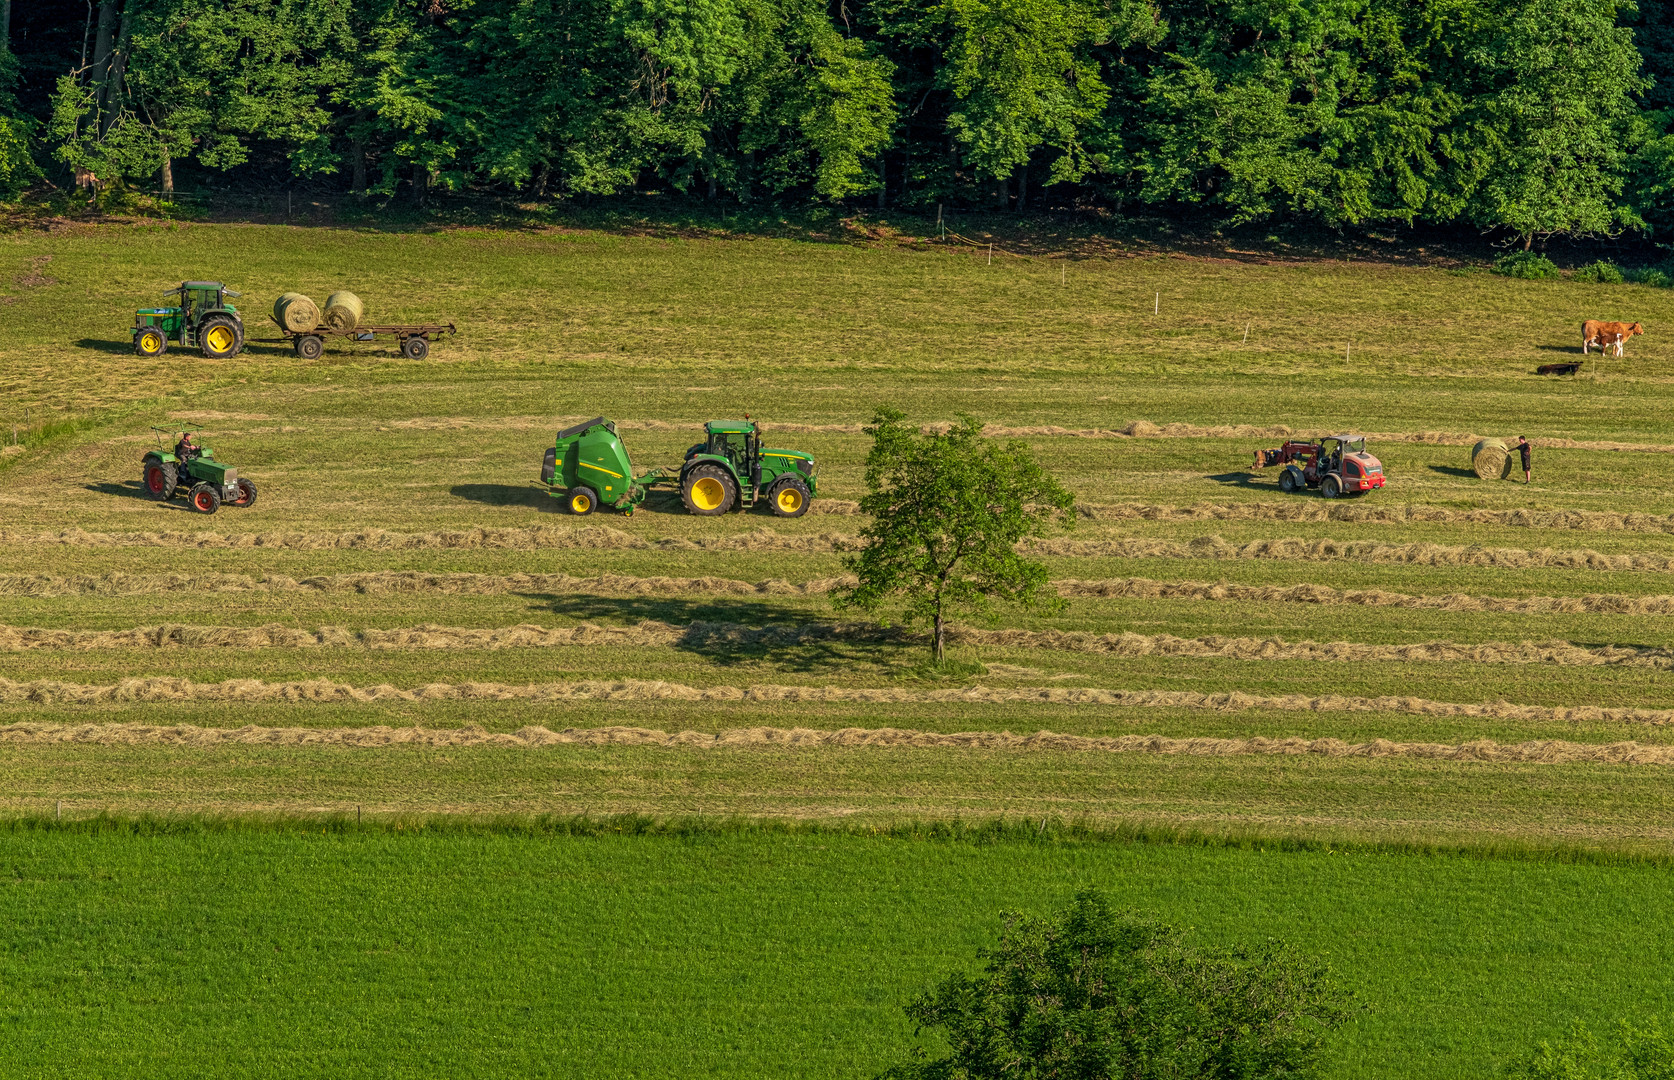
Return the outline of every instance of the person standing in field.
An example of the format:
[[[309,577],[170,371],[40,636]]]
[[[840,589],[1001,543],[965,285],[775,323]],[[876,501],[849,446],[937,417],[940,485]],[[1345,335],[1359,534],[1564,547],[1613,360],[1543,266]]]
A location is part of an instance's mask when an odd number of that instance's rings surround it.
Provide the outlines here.
[[[1531,471],[1531,447],[1525,436],[1519,435],[1518,448],[1520,455],[1522,467],[1525,473],[1525,484],[1530,483]]]

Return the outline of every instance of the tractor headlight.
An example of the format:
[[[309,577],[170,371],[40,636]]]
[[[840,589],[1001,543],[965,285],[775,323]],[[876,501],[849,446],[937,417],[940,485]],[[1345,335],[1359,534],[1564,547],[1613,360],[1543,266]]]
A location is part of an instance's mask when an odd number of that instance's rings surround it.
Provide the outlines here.
[[[804,460],[802,464],[805,472],[810,476],[815,475],[816,469],[814,460],[811,457]]]

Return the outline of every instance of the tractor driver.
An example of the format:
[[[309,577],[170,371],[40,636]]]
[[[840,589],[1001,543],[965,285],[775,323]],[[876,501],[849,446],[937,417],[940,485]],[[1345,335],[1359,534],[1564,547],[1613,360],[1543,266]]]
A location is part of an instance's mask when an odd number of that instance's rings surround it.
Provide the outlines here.
[[[183,431],[181,437],[174,450],[174,456],[183,463],[188,462],[201,456],[201,449],[193,440],[193,433]]]

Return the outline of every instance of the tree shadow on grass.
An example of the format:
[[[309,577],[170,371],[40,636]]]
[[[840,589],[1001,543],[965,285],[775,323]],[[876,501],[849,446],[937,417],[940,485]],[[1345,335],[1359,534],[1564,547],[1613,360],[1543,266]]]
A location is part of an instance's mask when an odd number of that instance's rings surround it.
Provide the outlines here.
[[[650,620],[684,628],[672,647],[699,656],[719,666],[765,661],[783,670],[802,673],[852,672],[858,666],[887,670],[911,638],[899,630],[878,627],[860,636],[822,637],[820,627],[825,624],[822,613],[765,599],[723,596],[699,599],[662,596],[611,597],[585,594],[519,594],[544,606],[549,613],[577,620],[631,626]]]

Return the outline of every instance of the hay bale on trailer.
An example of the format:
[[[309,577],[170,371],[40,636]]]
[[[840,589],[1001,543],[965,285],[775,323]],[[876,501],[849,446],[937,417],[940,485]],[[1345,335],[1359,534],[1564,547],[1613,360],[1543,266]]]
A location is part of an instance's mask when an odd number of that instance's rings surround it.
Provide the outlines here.
[[[1472,468],[1481,479],[1505,479],[1509,477],[1512,469],[1512,461],[1509,449],[1505,443],[1499,440],[1485,439],[1477,442],[1473,447],[1471,453]]]
[[[351,331],[357,328],[364,316],[364,307],[361,300],[355,294],[345,291],[336,291],[328,297],[324,313],[325,324],[339,333]]]
[[[314,329],[320,322],[320,312],[316,304],[307,296],[294,292],[288,292],[279,297],[275,302],[273,316],[282,328],[290,332],[301,332]]]

